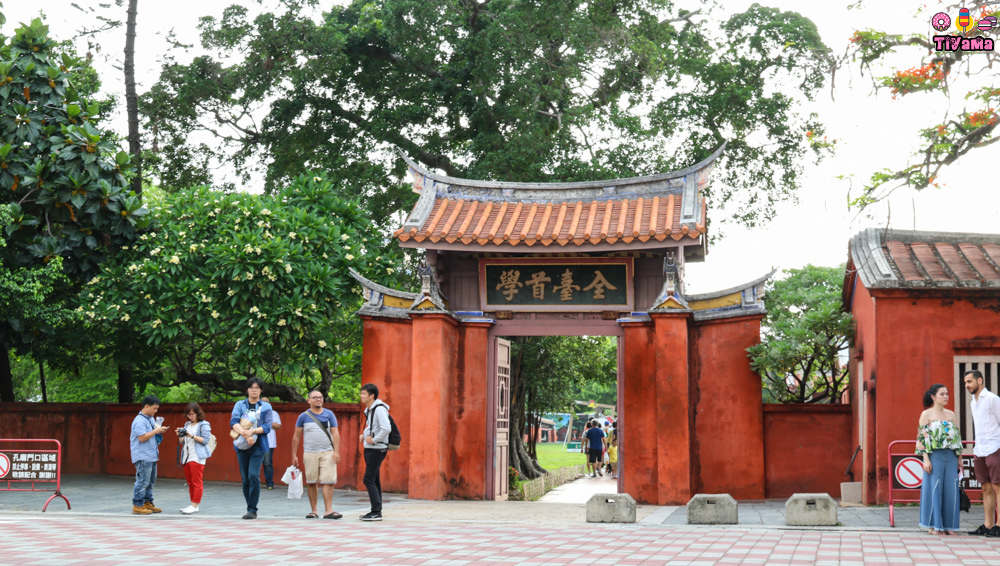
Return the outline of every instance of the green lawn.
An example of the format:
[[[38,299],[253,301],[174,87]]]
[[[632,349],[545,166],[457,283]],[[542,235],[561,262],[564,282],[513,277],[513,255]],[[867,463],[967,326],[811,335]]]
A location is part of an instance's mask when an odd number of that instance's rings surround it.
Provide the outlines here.
[[[536,445],[539,464],[547,470],[552,471],[563,467],[585,463],[585,454],[578,450],[574,452],[566,452],[562,443],[540,443]]]

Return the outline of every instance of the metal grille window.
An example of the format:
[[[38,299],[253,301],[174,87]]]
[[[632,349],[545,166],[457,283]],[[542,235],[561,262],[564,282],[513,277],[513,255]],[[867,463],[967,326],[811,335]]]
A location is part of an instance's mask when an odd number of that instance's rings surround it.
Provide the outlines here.
[[[973,423],[969,404],[971,396],[965,389],[963,377],[966,372],[973,370],[979,370],[984,376],[984,385],[990,391],[1000,394],[1000,356],[954,356],[955,378],[952,394],[955,398],[955,411],[963,440],[974,440],[974,434]]]

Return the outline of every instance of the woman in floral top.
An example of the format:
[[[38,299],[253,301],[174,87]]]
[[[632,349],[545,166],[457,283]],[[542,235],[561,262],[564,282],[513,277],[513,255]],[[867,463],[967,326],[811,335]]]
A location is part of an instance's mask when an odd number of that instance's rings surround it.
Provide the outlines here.
[[[962,452],[962,442],[960,434],[955,424],[955,413],[945,408],[949,398],[948,390],[943,384],[934,384],[924,395],[924,410],[920,416],[916,449],[916,455],[923,456],[924,475],[921,487],[920,514],[919,525],[933,534],[952,535],[959,527],[959,496],[958,473],[960,469],[959,458]]]

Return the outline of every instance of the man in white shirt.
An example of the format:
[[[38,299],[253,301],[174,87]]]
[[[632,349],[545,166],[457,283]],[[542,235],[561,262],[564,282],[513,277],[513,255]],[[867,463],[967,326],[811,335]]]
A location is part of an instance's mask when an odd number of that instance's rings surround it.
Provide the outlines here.
[[[963,379],[966,389],[972,396],[970,404],[974,425],[975,438],[974,455],[974,466],[976,478],[982,487],[985,518],[984,524],[970,534],[1000,539],[1000,526],[996,525],[994,519],[997,506],[997,499],[1000,494],[1000,397],[985,388],[983,375],[978,369],[964,373]]]
[[[269,451],[265,455],[263,463],[263,470],[267,490],[273,490],[274,486],[273,475],[273,456],[276,446],[276,430],[281,429],[281,420],[279,414],[274,410],[272,405],[272,412],[273,418],[271,431],[268,433],[267,438],[269,445]],[[270,403],[269,397],[262,397],[262,401]]]

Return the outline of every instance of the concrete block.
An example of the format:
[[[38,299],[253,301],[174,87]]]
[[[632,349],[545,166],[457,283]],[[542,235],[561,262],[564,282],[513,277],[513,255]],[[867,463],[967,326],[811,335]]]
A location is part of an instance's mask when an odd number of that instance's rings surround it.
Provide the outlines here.
[[[629,494],[594,494],[586,504],[586,521],[592,523],[636,523],[636,502]]]
[[[836,502],[828,493],[798,493],[793,495],[786,501],[785,514],[786,524],[790,526],[835,526],[838,522],[838,506]]]
[[[738,514],[737,501],[728,494],[696,494],[687,504],[687,524],[738,524]]]
[[[862,504],[862,482],[858,482],[843,482],[840,484],[841,488],[841,502],[849,504]]]

